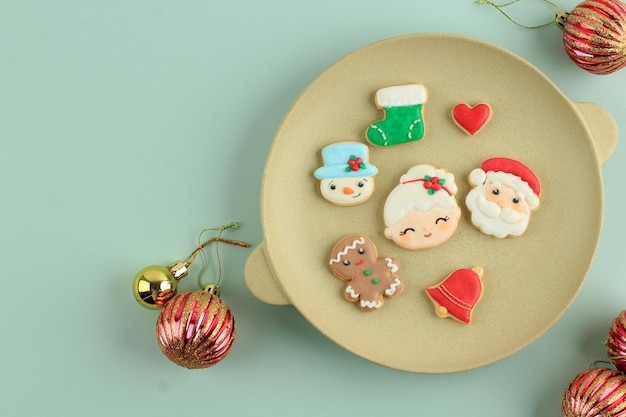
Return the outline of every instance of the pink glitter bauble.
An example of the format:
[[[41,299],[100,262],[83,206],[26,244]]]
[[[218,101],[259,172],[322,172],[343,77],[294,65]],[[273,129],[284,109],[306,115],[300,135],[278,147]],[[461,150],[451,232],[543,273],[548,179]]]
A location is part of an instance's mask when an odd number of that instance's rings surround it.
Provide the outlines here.
[[[609,74],[626,66],[626,6],[618,0],[586,0],[574,8],[565,19],[563,31],[563,41],[567,55],[578,66],[594,74]]]
[[[608,333],[608,337],[606,342],[607,354],[610,360],[616,368],[618,370],[623,373],[626,373],[626,310],[623,310],[614,320]]]
[[[561,406],[564,417],[626,417],[626,376],[612,369],[600,368],[592,368],[574,377],[565,391]]]
[[[235,336],[235,323],[229,307],[216,295],[202,290],[183,293],[175,296],[165,304],[157,321],[156,329],[158,342],[164,354],[171,360],[181,366],[191,369],[207,368],[222,360],[227,354],[233,343]]]

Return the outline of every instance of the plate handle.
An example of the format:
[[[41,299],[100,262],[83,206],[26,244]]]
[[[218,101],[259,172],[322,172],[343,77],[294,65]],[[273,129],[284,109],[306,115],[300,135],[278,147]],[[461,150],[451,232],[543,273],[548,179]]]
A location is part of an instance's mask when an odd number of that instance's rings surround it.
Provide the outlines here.
[[[277,305],[287,305],[292,304],[276,282],[266,257],[262,241],[252,252],[247,259],[244,270],[245,281],[248,288],[257,299],[268,304]]]
[[[597,104],[584,102],[576,102],[575,105],[590,130],[597,153],[598,159],[600,164],[604,164],[611,156],[616,149],[619,135],[617,125],[611,114],[605,109]]]

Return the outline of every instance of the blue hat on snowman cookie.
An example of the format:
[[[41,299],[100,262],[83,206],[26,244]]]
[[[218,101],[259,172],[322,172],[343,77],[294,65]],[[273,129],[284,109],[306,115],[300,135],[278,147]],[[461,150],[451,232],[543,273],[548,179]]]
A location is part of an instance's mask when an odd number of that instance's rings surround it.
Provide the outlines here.
[[[363,144],[355,142],[340,142],[323,148],[322,155],[324,166],[315,170],[314,175],[316,179],[325,179],[355,177],[368,177],[376,175],[378,171],[376,167],[368,162],[369,151],[367,146]]]

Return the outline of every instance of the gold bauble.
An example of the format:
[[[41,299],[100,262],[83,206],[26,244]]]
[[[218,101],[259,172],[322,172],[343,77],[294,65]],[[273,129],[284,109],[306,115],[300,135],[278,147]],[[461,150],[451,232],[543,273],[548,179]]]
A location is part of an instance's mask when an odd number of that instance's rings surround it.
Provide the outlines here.
[[[144,268],[137,273],[133,283],[133,292],[136,299],[142,306],[151,309],[156,309],[160,308],[170,299],[176,294],[177,286],[177,280],[168,267],[157,265],[152,265]]]

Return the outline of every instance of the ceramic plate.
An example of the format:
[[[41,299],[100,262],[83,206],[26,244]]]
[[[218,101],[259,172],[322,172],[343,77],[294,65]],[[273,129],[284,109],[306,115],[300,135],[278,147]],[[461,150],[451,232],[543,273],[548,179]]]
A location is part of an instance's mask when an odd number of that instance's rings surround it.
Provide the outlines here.
[[[511,53],[487,43],[456,35],[422,34],[390,39],[364,47],[338,61],[312,82],[289,111],[277,133],[266,166],[262,194],[263,250],[277,287],[311,324],[332,340],[352,352],[381,365],[412,372],[439,373],[460,371],[486,365],[516,352],[539,337],[556,322],[576,296],[591,264],[601,228],[603,196],[600,168],[590,129],[576,106],[533,66]],[[370,124],[382,118],[382,111],[375,106],[374,97],[379,88],[414,83],[424,84],[429,96],[424,106],[425,136],[422,141],[391,147],[370,147],[370,162],[378,167],[374,196],[364,204],[348,207],[334,206],[323,199],[313,172],[322,165],[321,149],[338,141],[365,142],[365,131]],[[454,172],[459,190],[456,198],[463,212],[456,234],[442,246],[420,251],[404,250],[384,237],[383,208],[387,196],[410,167],[423,162]],[[484,235],[473,226],[463,200],[470,188],[467,178],[471,171],[490,157],[506,157],[522,161],[536,173],[542,184],[541,205],[531,218],[527,231],[521,237],[500,239]],[[339,239],[351,233],[363,233],[375,241],[380,256],[398,257],[405,290],[397,299],[387,299],[381,310],[367,313],[342,298],[345,286],[329,269],[330,250]],[[482,266],[484,294],[474,311],[470,325],[438,317],[424,289],[440,283],[453,269]],[[469,136],[454,124],[450,115],[454,104],[488,102],[494,111],[491,120],[476,136]]]

